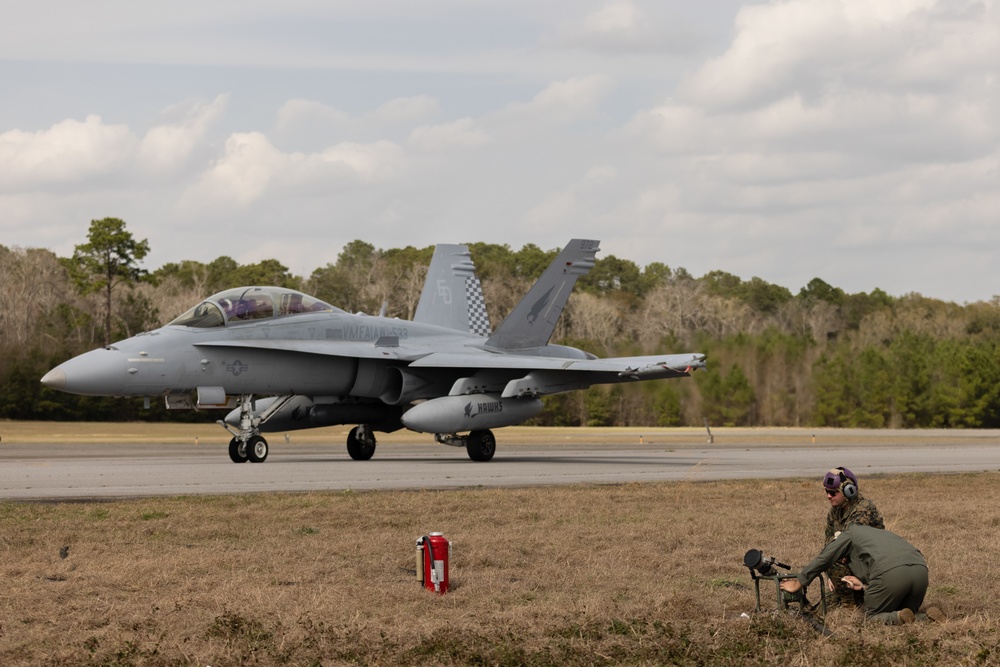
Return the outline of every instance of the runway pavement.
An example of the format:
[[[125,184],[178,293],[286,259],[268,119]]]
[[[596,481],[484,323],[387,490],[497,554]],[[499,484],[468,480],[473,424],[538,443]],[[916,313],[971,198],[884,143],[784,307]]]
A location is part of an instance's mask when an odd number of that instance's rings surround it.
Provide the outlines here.
[[[69,500],[188,495],[345,490],[526,486],[583,483],[593,484],[662,481],[693,481],[741,478],[814,477],[833,466],[844,465],[862,476],[880,473],[946,473],[1000,470],[1000,442],[993,432],[844,432],[839,440],[824,436],[820,444],[812,444],[806,431],[755,432],[753,438],[720,438],[710,445],[705,439],[687,438],[688,442],[633,443],[607,442],[517,444],[500,438],[497,455],[490,463],[471,462],[464,450],[426,442],[426,437],[414,435],[412,442],[395,441],[380,444],[372,461],[352,461],[341,444],[286,444],[273,437],[269,459],[261,464],[232,464],[223,444],[0,444],[0,500]]]

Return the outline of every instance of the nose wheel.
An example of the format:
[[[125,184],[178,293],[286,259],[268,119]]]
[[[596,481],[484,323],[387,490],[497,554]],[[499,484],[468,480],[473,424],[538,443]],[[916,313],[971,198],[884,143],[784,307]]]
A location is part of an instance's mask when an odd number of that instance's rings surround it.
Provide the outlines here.
[[[269,447],[266,439],[261,436],[255,435],[245,442],[241,441],[239,437],[233,437],[229,444],[229,455],[232,461],[236,463],[243,463],[249,461],[255,463],[260,463],[265,461],[268,455]]]
[[[245,442],[241,441],[238,437],[233,437],[229,444],[229,455],[232,461],[236,463],[240,463],[247,462],[249,458],[247,454],[247,447]]]
[[[268,443],[261,435],[255,435],[248,440],[246,445],[248,460],[253,463],[261,463],[266,460],[268,453]]]

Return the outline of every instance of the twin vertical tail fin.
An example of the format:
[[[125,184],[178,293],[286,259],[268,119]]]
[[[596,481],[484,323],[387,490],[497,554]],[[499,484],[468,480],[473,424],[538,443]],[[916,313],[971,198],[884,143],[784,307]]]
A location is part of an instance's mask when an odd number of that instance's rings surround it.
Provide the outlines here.
[[[485,346],[499,350],[520,350],[542,347],[548,343],[578,278],[587,274],[594,266],[600,242],[596,240],[572,239],[492,335],[481,286],[467,246],[459,244],[440,244],[436,246],[413,321],[439,326],[488,338]]]
[[[487,341],[486,346],[501,350],[515,350],[542,347],[548,343],[578,278],[587,274],[595,264],[600,242],[596,240],[572,239]]]
[[[456,244],[439,244],[435,248],[415,314],[412,321],[444,327],[485,337],[490,335],[491,329],[481,286],[467,246]]]

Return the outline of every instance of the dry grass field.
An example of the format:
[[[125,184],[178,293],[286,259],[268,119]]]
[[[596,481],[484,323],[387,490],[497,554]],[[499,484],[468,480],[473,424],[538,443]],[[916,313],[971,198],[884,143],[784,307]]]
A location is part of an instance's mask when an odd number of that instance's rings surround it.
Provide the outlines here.
[[[827,503],[817,479],[577,486],[555,488],[190,497],[98,503],[0,504],[0,664],[5,665],[652,665],[1000,665],[1000,581],[1000,506],[995,502],[998,474],[863,477],[862,491],[877,502],[891,528],[921,548],[931,565],[929,601],[948,611],[947,622],[896,627],[866,625],[857,611],[836,609],[827,616],[834,637],[825,639],[800,619],[771,613],[742,617],[754,607],[752,584],[741,557],[753,547],[800,567],[820,550]],[[420,588],[414,578],[414,539],[430,531],[441,531],[453,541],[452,592],[440,597]],[[773,608],[773,587],[763,599]]]

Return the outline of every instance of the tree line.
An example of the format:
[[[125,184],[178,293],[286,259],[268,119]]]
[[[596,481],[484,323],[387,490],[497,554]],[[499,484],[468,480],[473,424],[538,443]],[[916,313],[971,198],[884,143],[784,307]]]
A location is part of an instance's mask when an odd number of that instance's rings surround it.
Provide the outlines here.
[[[815,277],[797,293],[755,277],[747,280],[720,270],[696,278],[683,268],[656,263],[641,267],[629,259],[606,256],[579,282],[552,339],[602,356],[701,352],[709,354],[709,370],[690,379],[605,386],[545,398],[545,410],[533,422],[544,425],[665,426],[696,425],[783,426],[997,428],[1000,424],[1000,299],[961,305],[910,294],[894,298],[880,290],[850,294]],[[77,354],[164,324],[211,294],[239,285],[278,285],[302,290],[351,312],[377,313],[385,302],[389,316],[410,319],[416,309],[433,246],[382,249],[360,239],[347,244],[335,259],[306,277],[296,276],[276,258],[243,265],[224,255],[208,263],[186,260],[148,271],[138,266],[149,251],[148,242],[134,239],[120,219],[93,220],[86,240],[66,259],[46,249],[0,247],[0,399],[0,418],[67,420],[205,420],[205,415],[166,412],[159,404],[146,411],[140,400],[79,397],[48,390],[38,380],[48,369]],[[529,244],[516,251],[507,245],[469,243],[482,284],[491,321],[496,327],[558,252]]]

